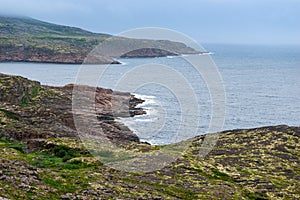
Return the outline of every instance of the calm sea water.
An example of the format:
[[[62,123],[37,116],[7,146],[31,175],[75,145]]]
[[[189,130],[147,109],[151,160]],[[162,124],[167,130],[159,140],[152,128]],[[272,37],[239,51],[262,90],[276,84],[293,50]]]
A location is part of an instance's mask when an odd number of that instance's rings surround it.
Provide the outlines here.
[[[222,130],[257,127],[263,126],[283,124],[300,127],[300,46],[270,46],[224,45],[205,45],[206,50],[212,52],[212,57],[217,65],[223,80],[226,94],[226,107],[225,122]],[[182,124],[182,116],[190,114],[181,112],[178,95],[168,89],[168,87],[153,83],[143,85],[133,92],[147,101],[141,107],[145,108],[149,114],[121,120],[138,134],[142,140],[157,144],[172,143],[193,135],[179,136],[174,135]],[[201,76],[194,71],[182,57],[165,57],[167,58],[119,59],[124,65],[113,65],[106,70],[98,84],[103,87],[114,88],[120,79],[136,67],[148,63],[162,64],[171,67],[187,78],[198,99],[199,111],[199,116],[192,116],[200,121],[198,126],[189,128],[197,129],[197,134],[207,133],[211,117],[211,101],[208,89]],[[0,63],[0,73],[19,75],[39,81],[43,84],[52,85],[64,85],[75,81],[80,65],[44,64],[20,63]],[[169,74],[163,74],[166,79],[172,79]],[[134,76],[131,80],[135,85]],[[164,71],[157,71],[161,75]]]

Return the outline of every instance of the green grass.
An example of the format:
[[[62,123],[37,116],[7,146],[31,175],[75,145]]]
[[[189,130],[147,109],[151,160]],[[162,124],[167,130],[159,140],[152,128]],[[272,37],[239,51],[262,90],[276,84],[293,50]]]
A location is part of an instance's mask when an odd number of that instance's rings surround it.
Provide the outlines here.
[[[240,172],[250,175],[251,174],[253,174],[249,171],[244,169],[238,168],[237,171]]]
[[[1,145],[0,146],[2,148],[9,148],[14,149],[20,152],[22,157],[24,157],[29,163],[30,164],[39,168],[60,168],[70,170],[90,167],[90,165],[79,160],[69,161],[71,162],[65,162],[72,158],[79,157],[80,155],[76,153],[76,151],[66,146],[57,146],[49,152],[37,152],[39,151],[33,152],[28,154],[24,153],[25,144],[19,143],[15,141],[9,142],[11,141],[5,140],[0,140]]]
[[[271,182],[278,188],[283,188],[283,185],[282,181],[280,181],[273,179]]]
[[[215,169],[211,169],[211,170],[215,176],[219,179],[224,180],[222,181],[234,182],[234,181],[228,174],[218,171],[220,170]]]
[[[28,153],[26,157],[28,158],[30,164],[39,168],[60,168],[70,170],[84,168],[90,167],[90,165],[79,160],[73,160],[69,162],[66,162],[69,160],[73,158],[79,157],[80,155],[76,153],[76,151],[68,147],[61,145],[62,146],[57,146],[49,152],[36,152],[29,154]]]
[[[104,164],[112,162],[122,161],[132,159],[135,157],[129,152],[114,152],[110,150],[102,149],[103,150],[93,149],[89,149],[89,152],[98,159]]]
[[[44,88],[43,88],[39,86],[33,86],[30,88],[30,92],[25,92],[21,99],[19,103],[19,105],[24,106],[26,106],[31,103],[33,99],[37,97]]]
[[[184,189],[181,187],[177,187],[164,184],[152,183],[130,178],[123,178],[122,181],[125,182],[129,182],[135,184],[150,186],[159,191],[163,193],[171,196],[177,198],[190,200],[191,199],[195,199],[196,197],[194,192],[186,189]]]
[[[22,153],[24,153],[24,150],[23,150],[25,147],[25,145],[21,143],[14,141],[10,141],[1,139],[0,142],[1,143],[2,143],[0,147],[3,148],[9,148],[14,149]],[[4,136],[0,134],[0,137],[2,137]]]
[[[9,144],[8,143],[7,148],[11,148],[16,150],[22,153],[24,153],[23,149],[25,146],[25,145],[17,143],[13,144]]]
[[[61,180],[56,180],[52,177],[46,177],[44,178],[43,179],[44,183],[48,185],[52,188],[58,189],[60,192],[65,193],[72,193],[77,191],[78,187],[74,186],[73,184],[67,183]]]
[[[65,162],[75,157],[79,157],[80,155],[73,149],[67,146],[63,145],[58,145],[56,146],[51,150],[54,154],[56,156],[63,159],[61,160],[64,162]]]
[[[0,107],[0,112],[4,113],[7,118],[15,120],[19,120],[19,117],[15,114],[11,112],[4,109],[1,109]]]

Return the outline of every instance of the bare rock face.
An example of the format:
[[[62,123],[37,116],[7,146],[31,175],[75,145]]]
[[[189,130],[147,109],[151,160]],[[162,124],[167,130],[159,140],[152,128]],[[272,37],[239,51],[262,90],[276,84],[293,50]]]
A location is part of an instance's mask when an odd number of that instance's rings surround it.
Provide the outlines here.
[[[0,51],[0,62],[28,62],[51,63],[74,64],[82,64],[87,56],[88,52],[77,53],[71,52],[61,52],[46,48],[21,47],[10,46],[6,46],[0,45],[1,50]],[[121,63],[108,56],[101,57],[93,57],[89,58],[89,61],[85,64],[121,64]]]
[[[72,103],[72,93],[74,85],[70,84],[63,87],[58,87],[42,86],[39,82],[30,80],[17,76],[11,76],[0,74],[0,106],[2,113],[10,117],[14,123],[2,122],[2,126],[5,127],[5,134],[15,139],[22,141],[27,141],[31,139],[58,137],[78,137],[77,131],[73,120]],[[114,120],[118,117],[131,117],[137,114],[145,114],[145,112],[139,108],[135,108],[136,105],[144,101],[136,98],[129,93],[119,92],[114,92],[109,89],[99,88],[95,88],[87,86],[80,86],[83,96],[94,94],[95,98],[95,107],[96,111],[94,116],[85,115],[85,120],[89,120],[95,134],[101,131],[105,135],[111,140],[118,143],[134,141],[138,143],[139,139],[134,133],[121,123]]]

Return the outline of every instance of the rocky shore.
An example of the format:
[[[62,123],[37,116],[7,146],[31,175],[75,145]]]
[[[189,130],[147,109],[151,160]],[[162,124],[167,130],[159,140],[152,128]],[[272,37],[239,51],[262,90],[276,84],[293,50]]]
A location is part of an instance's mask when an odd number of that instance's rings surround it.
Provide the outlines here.
[[[70,84],[63,87],[42,86],[39,82],[29,80],[25,78],[17,76],[11,76],[0,74],[0,87],[1,91],[0,98],[0,103],[1,111],[16,120],[13,123],[13,127],[10,127],[5,134],[19,141],[23,141],[30,142],[30,140],[52,137],[69,137],[76,138],[77,136],[73,119],[72,106],[72,93],[74,85]],[[97,109],[97,115],[99,126],[108,137],[114,135],[113,140],[119,139],[120,142],[133,141],[139,142],[139,138],[135,134],[122,124],[115,121],[115,118],[122,117],[130,117],[146,113],[140,108],[135,107],[144,101],[136,98],[129,93],[119,92],[114,92],[110,89],[106,89],[98,87],[81,86],[84,94],[95,93],[95,105]],[[118,112],[112,113],[112,107],[118,107]]]
[[[30,47],[22,46],[24,47],[17,47],[13,45],[8,46],[0,44],[0,62],[24,62],[41,63],[45,63],[68,64],[82,64],[87,56],[88,52],[79,52],[75,53],[75,52],[68,53],[57,51],[53,49],[48,48]],[[94,59],[92,64],[121,64],[120,62],[108,56]]]
[[[157,199],[288,199],[300,199],[300,127],[292,127],[284,125],[241,130],[232,130],[216,133],[219,138],[214,148],[204,157],[199,156],[204,139],[209,135],[201,135],[191,139],[191,144],[185,152],[175,161],[162,168],[152,172],[129,172],[114,170],[103,163],[118,158],[113,152],[105,151],[97,153],[103,160],[96,160],[79,139],[74,126],[73,115],[71,107],[73,84],[62,87],[43,86],[38,82],[17,76],[0,75],[0,199]],[[136,108],[136,104],[144,102],[128,93],[120,92],[115,92],[109,89],[96,88],[95,102],[98,119],[93,126],[101,128],[109,140],[121,147],[126,151],[142,154],[147,153],[154,153],[158,150],[171,147],[169,145],[161,146],[155,146],[140,142],[138,137],[124,125],[115,121],[115,117],[128,117],[140,114],[145,114],[143,110]],[[81,86],[82,90],[88,94],[95,91],[91,86]],[[118,107],[117,112],[112,112],[113,105]]]

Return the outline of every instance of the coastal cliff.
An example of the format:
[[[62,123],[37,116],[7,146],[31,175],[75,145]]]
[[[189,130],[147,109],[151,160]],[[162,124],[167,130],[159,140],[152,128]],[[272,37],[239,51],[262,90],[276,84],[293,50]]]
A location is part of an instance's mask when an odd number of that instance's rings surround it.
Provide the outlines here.
[[[31,139],[39,139],[53,137],[67,137],[76,138],[77,136],[73,119],[72,106],[72,93],[74,85],[70,84],[63,87],[42,86],[38,81],[32,81],[22,77],[16,76],[11,76],[0,74],[0,100],[1,112],[8,117],[6,121],[2,116],[2,131],[5,127],[5,134],[19,141],[23,141],[30,142]],[[97,118],[99,118],[99,126],[108,137],[114,135],[113,140],[119,139],[121,142],[132,141],[139,141],[138,137],[130,130],[120,123],[113,120],[118,117],[130,117],[139,114],[146,114],[141,108],[135,108],[136,105],[144,101],[139,99],[128,93],[118,92],[111,91],[113,90],[96,87],[82,86],[85,95],[95,91],[95,99],[97,110]],[[118,112],[112,113],[112,106],[118,107]],[[124,116],[124,113],[128,113],[128,116]]]
[[[95,160],[78,137],[74,125],[71,108],[71,97],[74,84],[61,87],[42,86],[39,82],[20,77],[0,74],[0,199],[131,199],[300,199],[300,143],[300,128],[283,125],[241,130],[232,130],[216,133],[219,138],[214,148],[203,158],[198,155],[206,135],[201,135],[191,139],[191,145],[178,159],[161,169],[149,173],[119,171],[108,167],[101,161]],[[98,126],[102,128],[108,139],[122,147],[126,151],[131,151],[143,153],[156,151],[163,148],[169,148],[169,145],[157,146],[141,143],[136,135],[121,123],[115,121],[115,117],[129,117],[138,114],[144,114],[144,111],[135,107],[138,104],[144,102],[127,93],[119,92],[114,93],[118,100],[111,99],[113,90],[96,88],[96,105],[98,109]],[[105,159],[117,159],[113,152],[103,151],[98,154]],[[112,115],[111,110],[112,104],[125,109]],[[90,92],[91,87],[84,86],[84,91]],[[124,115],[126,109],[130,116]],[[122,104],[127,101],[131,104]]]
[[[32,62],[55,63],[79,64],[83,63],[88,54],[99,44],[112,37],[117,43],[121,42],[125,47],[136,46],[142,46],[157,47],[157,49],[138,49],[132,52],[125,53],[125,55],[117,55],[114,51],[89,60],[94,64],[119,64],[121,63],[114,59],[119,56],[124,57],[158,57],[171,55],[188,54],[198,53],[198,52],[182,43],[175,42],[164,40],[151,40],[135,39],[116,37],[108,34],[94,33],[73,27],[58,25],[24,17],[8,17],[0,16],[0,62]],[[162,49],[172,49],[171,53]]]

